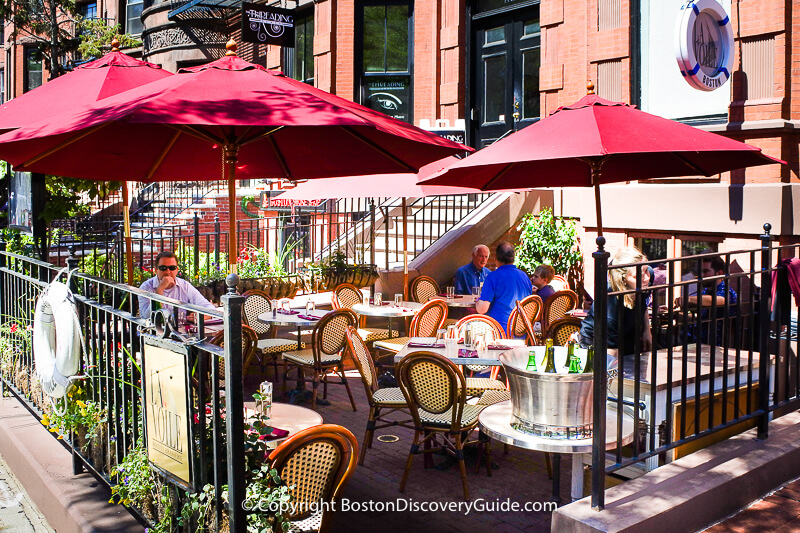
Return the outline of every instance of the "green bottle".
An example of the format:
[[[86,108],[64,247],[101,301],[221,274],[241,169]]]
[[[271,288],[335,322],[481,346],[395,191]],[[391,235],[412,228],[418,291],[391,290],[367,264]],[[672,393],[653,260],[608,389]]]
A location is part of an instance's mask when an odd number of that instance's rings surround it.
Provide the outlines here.
[[[535,359],[535,353],[532,349],[529,352],[528,364],[527,362],[526,370],[531,371],[538,371]]]
[[[586,363],[583,369],[583,373],[589,373],[593,372],[593,358],[594,354],[593,350],[593,346],[589,346],[587,353]]]
[[[575,348],[575,344],[572,340],[568,344],[568,353],[567,357],[568,365],[568,371],[570,374],[581,373],[580,364],[580,360],[578,356],[574,353]]]
[[[544,366],[545,366],[544,373],[556,373],[556,370],[554,362],[555,358],[555,351],[553,346],[551,345],[547,350],[546,355]],[[552,339],[550,343],[552,344]]]
[[[550,349],[553,347],[553,339],[551,338],[547,338],[545,341],[545,353],[548,354]]]

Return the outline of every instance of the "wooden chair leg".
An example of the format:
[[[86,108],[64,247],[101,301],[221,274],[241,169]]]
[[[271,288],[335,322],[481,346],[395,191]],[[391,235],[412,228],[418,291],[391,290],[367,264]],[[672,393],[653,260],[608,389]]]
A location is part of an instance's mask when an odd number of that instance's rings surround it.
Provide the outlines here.
[[[319,384],[319,376],[315,373],[312,384],[312,388],[311,409],[316,411],[317,396]]]
[[[405,487],[411,467],[413,459],[413,455],[418,454],[419,444],[420,431],[415,431],[414,439],[412,443],[406,463],[406,465],[399,489],[399,492],[404,492]]]
[[[460,471],[461,475],[465,501],[469,501],[470,499],[465,467],[463,447],[460,434],[456,434],[454,437],[456,450],[456,454],[458,461]]]
[[[354,412],[358,411],[354,399],[349,384],[344,374],[344,370],[342,368],[339,375],[345,387],[351,403]]]
[[[282,390],[282,397],[285,402],[287,399],[287,395],[286,397],[287,392],[286,388],[288,379],[288,362],[284,359],[282,367],[283,371]]]
[[[369,413],[366,429],[360,452],[359,465],[363,465],[364,463],[367,448],[371,448],[372,444],[375,424],[380,412],[380,408],[372,406]]]

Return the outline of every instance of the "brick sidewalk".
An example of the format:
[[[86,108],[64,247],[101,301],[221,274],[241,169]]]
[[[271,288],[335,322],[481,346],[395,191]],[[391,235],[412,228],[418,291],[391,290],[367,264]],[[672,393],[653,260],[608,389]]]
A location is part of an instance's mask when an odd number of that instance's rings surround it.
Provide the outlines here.
[[[413,432],[405,428],[393,427],[377,431],[373,446],[367,453],[365,464],[357,467],[342,495],[342,503],[348,503],[353,511],[335,513],[332,530],[337,532],[366,531],[379,527],[382,532],[454,532],[488,530],[499,532],[550,532],[551,511],[510,511],[494,509],[483,512],[447,511],[404,511],[354,510],[361,504],[395,502],[400,498],[410,500],[412,504],[426,502],[460,502],[464,500],[457,464],[443,470],[423,468],[423,457],[415,457],[405,492],[401,494],[398,490]],[[496,465],[491,477],[487,477],[485,467],[476,475],[474,458],[467,457],[467,470],[470,493],[473,502],[485,502],[487,509],[501,502],[517,502],[521,506],[528,502],[543,504],[551,499],[552,482],[548,479],[544,454],[512,447],[504,455],[502,443],[494,442],[492,447],[493,461]],[[363,387],[357,375],[352,374],[349,380],[359,411],[353,412],[343,385],[329,385],[329,405],[316,407],[325,422],[343,425],[353,432],[360,444],[365,430],[368,407]],[[561,498],[565,505],[569,500],[571,458],[565,456],[561,465]],[[395,435],[400,439],[392,444],[377,441],[377,435]],[[434,461],[437,466],[448,463],[446,457],[436,455]],[[290,381],[289,389],[295,384]]]
[[[705,533],[747,533],[758,532],[791,533],[800,531],[800,478],[760,500],[733,516],[707,529]]]

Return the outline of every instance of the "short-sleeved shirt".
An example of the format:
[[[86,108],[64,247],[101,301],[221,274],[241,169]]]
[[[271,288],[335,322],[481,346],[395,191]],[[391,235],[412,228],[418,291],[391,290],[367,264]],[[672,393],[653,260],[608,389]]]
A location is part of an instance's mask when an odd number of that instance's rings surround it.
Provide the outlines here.
[[[215,308],[198,290],[187,281],[180,278],[175,278],[176,284],[171,288],[164,291],[164,296],[177,300],[183,303],[187,303],[212,309]],[[139,297],[140,316],[147,319],[150,315],[151,309],[151,301],[149,298]],[[154,276],[143,283],[140,288],[145,291],[150,292],[155,292],[159,284],[158,276]],[[171,310],[171,306],[165,304],[163,309]]]
[[[541,288],[537,290],[536,294],[540,297],[543,303],[547,301],[556,291],[552,286],[548,284]]]
[[[454,285],[456,294],[468,295],[472,294],[472,287],[479,287],[484,283],[487,276],[491,271],[487,267],[483,267],[479,271],[471,261],[470,263],[459,268],[456,273]]]
[[[528,276],[514,265],[502,265],[486,277],[479,299],[491,303],[487,315],[498,321],[505,330],[510,314],[517,302],[532,294],[532,285]]]

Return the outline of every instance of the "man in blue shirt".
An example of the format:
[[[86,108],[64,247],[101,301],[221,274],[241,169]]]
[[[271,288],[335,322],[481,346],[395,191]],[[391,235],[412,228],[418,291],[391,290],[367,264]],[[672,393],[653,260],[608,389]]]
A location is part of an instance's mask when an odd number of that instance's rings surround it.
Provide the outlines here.
[[[181,302],[196,305],[210,309],[215,309],[214,305],[204,298],[196,288],[187,281],[177,277],[179,269],[176,255],[172,252],[164,251],[157,255],[155,264],[156,276],[145,281],[140,288],[145,291],[163,295]],[[140,317],[149,318],[151,311],[151,299],[143,297],[139,297]],[[163,309],[171,310],[172,306],[164,305]],[[182,310],[181,315],[186,314]]]
[[[490,271],[486,266],[489,256],[489,249],[486,245],[478,244],[472,249],[472,262],[459,268],[456,273],[454,285],[456,294],[468,295],[472,294],[472,287],[480,287],[485,280]]]
[[[532,294],[532,285],[528,276],[514,265],[515,255],[514,247],[509,242],[504,242],[497,246],[496,255],[496,261],[498,268],[487,276],[480,296],[476,304],[477,313],[488,315],[498,321],[505,330],[510,314],[517,302]]]

